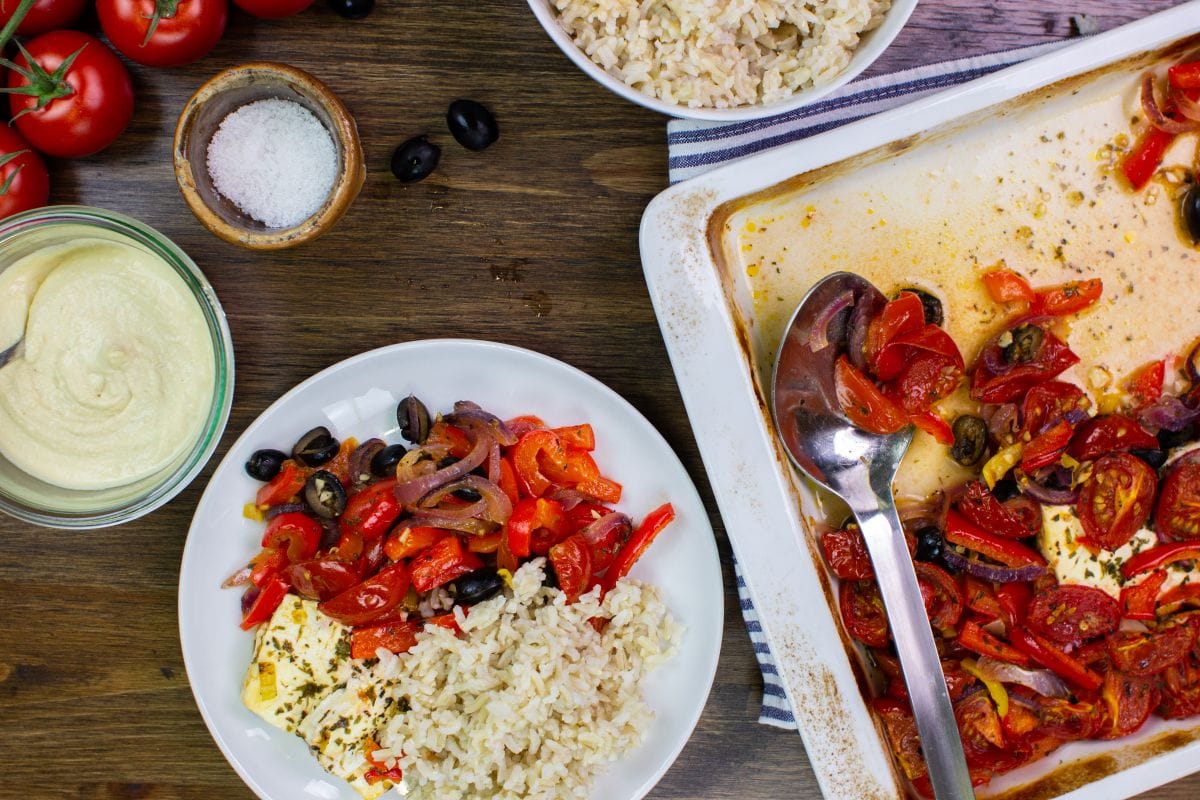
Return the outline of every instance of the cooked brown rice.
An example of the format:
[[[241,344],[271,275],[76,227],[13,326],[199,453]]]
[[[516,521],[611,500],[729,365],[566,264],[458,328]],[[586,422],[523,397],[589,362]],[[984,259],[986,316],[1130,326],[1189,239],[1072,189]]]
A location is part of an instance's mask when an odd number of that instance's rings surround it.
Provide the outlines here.
[[[550,0],[562,26],[584,53],[613,76],[643,93],[680,106],[723,108],[780,101],[803,89],[830,81],[847,66],[861,34],[879,25],[892,0]]]

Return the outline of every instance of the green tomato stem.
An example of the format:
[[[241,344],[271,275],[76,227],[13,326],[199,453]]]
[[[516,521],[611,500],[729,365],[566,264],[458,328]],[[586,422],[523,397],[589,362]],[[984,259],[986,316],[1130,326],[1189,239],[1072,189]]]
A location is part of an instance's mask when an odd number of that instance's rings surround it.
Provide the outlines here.
[[[16,30],[36,1],[37,0],[20,0],[20,3],[9,20],[0,31],[0,51],[7,44]]]

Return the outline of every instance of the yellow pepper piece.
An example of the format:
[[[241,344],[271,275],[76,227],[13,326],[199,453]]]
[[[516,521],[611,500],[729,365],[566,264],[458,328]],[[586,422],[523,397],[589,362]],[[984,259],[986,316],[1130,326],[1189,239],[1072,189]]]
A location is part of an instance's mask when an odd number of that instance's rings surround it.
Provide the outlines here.
[[[961,662],[964,671],[979,679],[984,685],[996,706],[998,714],[1002,717],[1006,717],[1009,709],[1009,698],[1006,690],[1002,684],[982,674],[978,669],[975,660],[966,659]]]

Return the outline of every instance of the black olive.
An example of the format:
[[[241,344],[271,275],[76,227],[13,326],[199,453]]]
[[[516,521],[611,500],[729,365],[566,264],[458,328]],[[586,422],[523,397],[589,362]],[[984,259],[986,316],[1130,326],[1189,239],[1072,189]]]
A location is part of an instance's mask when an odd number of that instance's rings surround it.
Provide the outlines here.
[[[456,141],[464,147],[473,151],[483,151],[499,138],[499,129],[494,115],[483,105],[473,100],[459,99],[452,102],[447,110],[446,121],[449,129]]]
[[[288,457],[285,453],[272,449],[261,449],[254,452],[245,464],[245,470],[251,477],[264,482],[270,481],[280,472],[283,462]]]
[[[437,462],[437,467],[439,470],[444,469],[456,463],[462,459],[454,456],[445,456]]]
[[[488,599],[496,595],[504,587],[504,580],[495,569],[487,568],[481,568],[455,580],[451,587],[456,601],[459,605],[470,606]]]
[[[916,295],[920,300],[924,311],[925,323],[940,326],[944,324],[945,319],[944,314],[943,305],[940,299],[930,293],[918,288],[912,287],[906,287],[900,292],[910,292]]]
[[[415,396],[410,395],[400,402],[397,409],[397,417],[401,434],[409,441],[419,445],[424,443],[429,434],[430,426],[430,418],[426,406]]]
[[[1038,326],[1027,323],[1019,326],[1011,332],[1012,342],[1003,348],[1003,356],[1006,363],[1013,364],[1024,364],[1033,361],[1040,351],[1044,338],[1044,332]]]
[[[329,7],[339,15],[346,19],[355,20],[364,18],[370,14],[373,10],[375,5],[375,0],[328,0]]]
[[[337,517],[345,510],[347,499],[345,490],[337,476],[326,470],[319,470],[310,475],[305,484],[304,493],[305,501],[315,514],[323,518],[330,519]]]
[[[979,462],[986,453],[988,436],[987,426],[984,420],[977,416],[963,414],[958,417],[953,425],[954,442],[951,449],[951,456],[955,461],[964,466],[970,466]]]
[[[340,442],[332,436],[329,430],[321,425],[307,432],[297,441],[292,450],[292,456],[308,466],[317,467],[331,460],[339,452]]]
[[[1168,458],[1168,454],[1165,450],[1159,449],[1131,449],[1130,454],[1144,461],[1153,468],[1157,469],[1163,466]]]
[[[466,502],[472,503],[477,502],[482,499],[482,495],[474,489],[463,487],[452,492],[453,496]]]
[[[1183,196],[1181,208],[1181,216],[1184,228],[1190,236],[1194,244],[1200,245],[1200,184],[1193,184]]]
[[[370,464],[370,469],[373,474],[379,477],[394,477],[400,460],[406,455],[407,449],[403,444],[390,444],[374,456]]]
[[[992,489],[992,493],[998,501],[1005,502],[1016,497],[1021,493],[1018,485],[1016,481],[1010,478],[1002,478],[996,482]]]
[[[1200,428],[1198,428],[1196,423],[1191,423],[1178,431],[1160,430],[1157,436],[1160,447],[1165,450],[1170,450],[1191,443],[1200,437]]]
[[[437,145],[429,142],[423,134],[407,140],[396,148],[391,158],[391,170],[394,176],[402,182],[408,183],[420,181],[432,173],[437,166],[440,158],[441,148]]]
[[[544,575],[542,585],[551,588],[559,588],[558,578],[551,562],[547,560],[544,566]]]
[[[943,551],[944,542],[941,530],[936,525],[930,525],[919,529],[916,533],[917,543],[915,556],[918,560],[927,561],[935,561],[939,559]]]

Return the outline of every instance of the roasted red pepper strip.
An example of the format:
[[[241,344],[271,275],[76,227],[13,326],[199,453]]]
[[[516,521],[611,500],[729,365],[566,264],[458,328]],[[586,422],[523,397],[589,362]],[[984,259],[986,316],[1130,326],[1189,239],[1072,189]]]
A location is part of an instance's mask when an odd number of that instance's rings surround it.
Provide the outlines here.
[[[288,592],[288,583],[281,578],[276,576],[267,581],[267,583],[258,590],[258,594],[244,614],[240,626],[242,630],[248,630],[270,619]],[[254,591],[253,587],[248,591]]]
[[[938,442],[945,445],[954,445],[954,435],[951,427],[940,414],[931,409],[926,411],[910,415],[910,419],[916,427],[930,435]]]
[[[302,490],[307,479],[307,471],[289,459],[285,461],[279,473],[270,482],[259,488],[256,497],[256,504],[260,506],[270,506],[284,503],[297,495]]]
[[[541,528],[550,531],[555,542],[560,541],[571,533],[570,523],[561,504],[557,501],[545,498],[526,498],[517,503],[505,527],[508,552],[519,559],[527,558],[532,553],[533,533]]]
[[[1123,610],[1123,617],[1132,620],[1156,620],[1156,609],[1158,595],[1167,576],[1165,571],[1160,570],[1150,575],[1138,584],[1127,585],[1121,589],[1120,600]]]
[[[1020,302],[1033,303],[1036,295],[1028,281],[1021,275],[1011,270],[1005,269],[995,269],[981,275],[981,279],[993,301],[999,303]]]
[[[388,538],[384,546],[384,551],[388,558],[394,561],[409,558],[426,549],[447,536],[452,535],[450,531],[440,528],[424,526],[402,527]]]
[[[1010,630],[1023,624],[1025,620],[1033,595],[1033,591],[1029,583],[1021,582],[1003,583],[996,591],[997,599],[1004,611],[1008,628]]]
[[[417,643],[416,634],[425,628],[421,621],[414,620],[407,620],[384,624],[355,628],[351,634],[351,659],[374,658],[377,649],[382,648],[394,653],[405,653]]]
[[[1099,689],[1103,682],[1102,677],[1062,651],[1057,646],[1022,627],[1018,627],[1010,632],[1013,645],[1035,662],[1052,671],[1066,680],[1082,688],[1093,691]]]
[[[675,511],[671,503],[666,503],[648,514],[623,546],[601,580],[602,592],[606,593],[611,590],[620,579],[625,577],[662,529],[675,518]]]
[[[992,534],[974,525],[959,513],[952,509],[947,512],[945,537],[946,541],[979,553],[1010,567],[1019,567],[1031,565],[1045,566],[1046,561],[1039,553],[1016,540]]]
[[[1168,83],[1181,89],[1200,89],[1200,60],[1173,65],[1168,70]]]
[[[1178,561],[1190,561],[1200,559],[1200,542],[1186,540],[1167,544],[1161,544],[1132,556],[1122,565],[1122,573],[1128,578],[1147,571],[1159,568]]]
[[[563,427],[553,429],[563,443],[568,446],[588,451],[595,450],[595,437],[593,427],[589,424],[585,423],[578,425]]]
[[[1132,398],[1134,409],[1141,409],[1154,403],[1161,397],[1165,375],[1165,361],[1156,361],[1142,367],[1135,372],[1126,383],[1126,387]]]
[[[322,527],[316,520],[300,512],[290,512],[277,515],[269,522],[261,541],[262,547],[282,550],[286,550],[288,560],[293,563],[311,558],[317,553],[322,534]]]
[[[1074,427],[1064,419],[1059,422],[1033,439],[1023,450],[1020,465],[1025,472],[1031,472],[1040,468],[1056,463],[1065,451],[1073,436]]]
[[[1156,127],[1150,127],[1138,140],[1121,163],[1121,170],[1134,190],[1142,190],[1154,175],[1175,138],[1174,134],[1167,133]]]
[[[418,593],[426,592],[482,567],[482,563],[478,557],[464,548],[458,536],[450,534],[413,558],[410,564],[411,585]]]
[[[340,519],[340,524],[343,530],[357,531],[367,541],[383,537],[404,510],[394,494],[395,478],[371,484],[351,496]]]
[[[552,485],[550,478],[543,474],[541,462],[543,458],[564,471],[567,467],[566,451],[557,435],[552,431],[544,429],[537,429],[522,435],[513,448],[511,453],[519,484],[528,496],[542,496]]]
[[[1075,281],[1059,285],[1035,289],[1036,297],[1029,312],[1034,315],[1064,316],[1084,310],[1099,300],[1103,290],[1102,280],[1097,278]]]
[[[1029,667],[1030,659],[1023,653],[987,631],[975,622],[968,619],[963,625],[958,637],[958,641],[961,645],[978,654],[1024,667]]]

